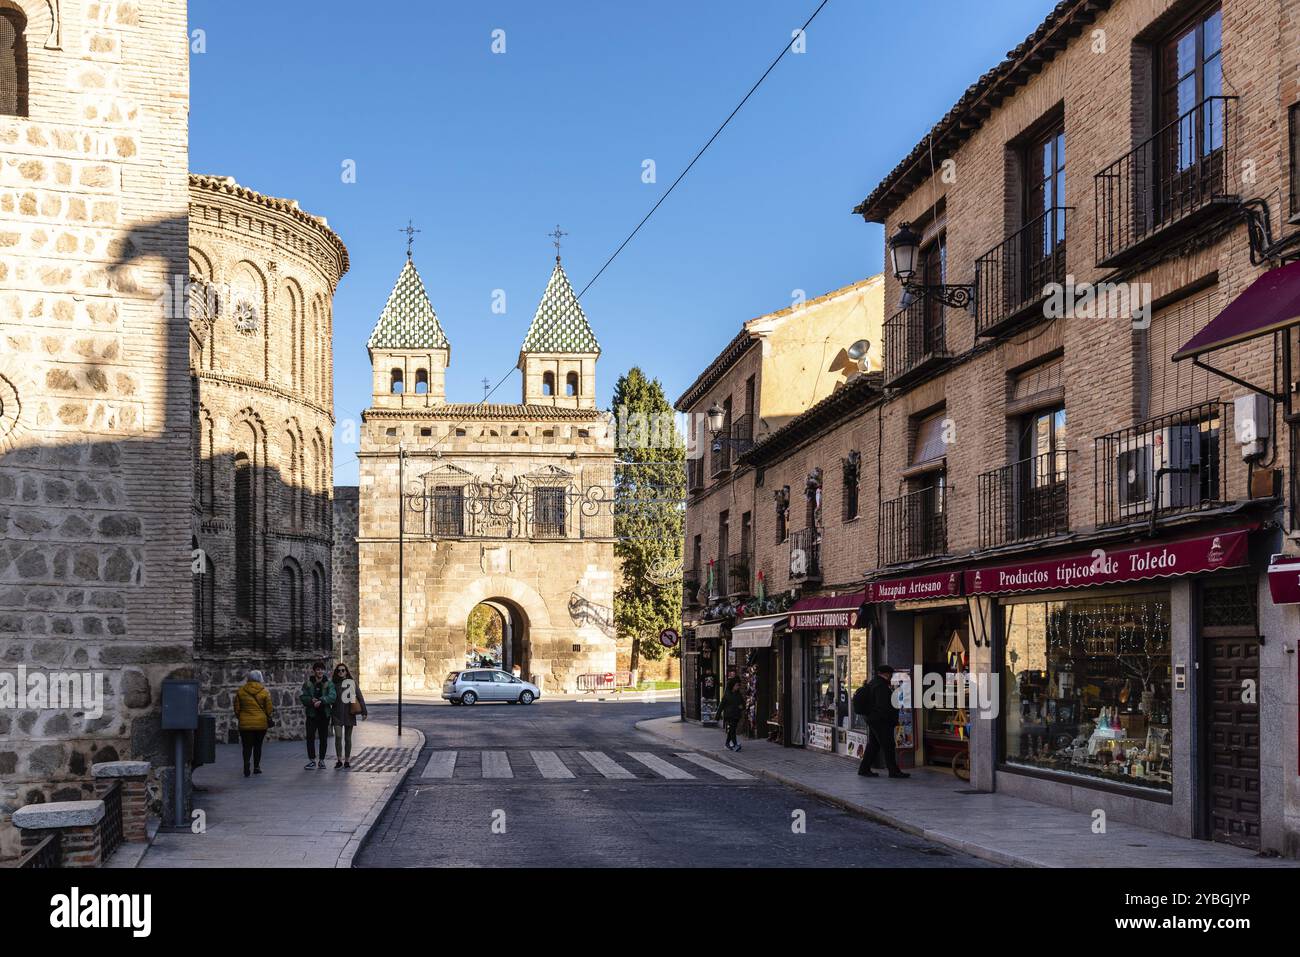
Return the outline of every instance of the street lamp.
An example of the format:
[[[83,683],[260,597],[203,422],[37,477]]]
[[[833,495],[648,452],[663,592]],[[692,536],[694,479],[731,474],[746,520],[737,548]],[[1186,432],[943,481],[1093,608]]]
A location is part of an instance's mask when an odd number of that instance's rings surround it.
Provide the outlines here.
[[[710,433],[716,437],[723,429],[725,422],[725,411],[716,401],[708,410],[706,414],[707,424]]]
[[[975,300],[975,284],[925,284],[913,282],[920,255],[921,237],[911,229],[910,223],[903,222],[896,233],[890,238],[889,243],[893,274],[903,285],[903,309],[920,299],[931,298],[946,306],[957,308],[969,308]]]

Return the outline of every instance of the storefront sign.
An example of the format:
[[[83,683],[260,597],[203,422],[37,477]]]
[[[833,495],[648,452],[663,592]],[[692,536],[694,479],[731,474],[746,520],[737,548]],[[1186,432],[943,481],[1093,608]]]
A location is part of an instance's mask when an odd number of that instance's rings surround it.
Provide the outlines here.
[[[961,574],[957,572],[948,572],[939,574],[870,582],[867,586],[867,601],[874,603],[961,596]]]
[[[1268,570],[1268,579],[1273,604],[1300,604],[1300,556],[1279,554],[1275,554],[1271,558]]]
[[[864,754],[868,739],[867,733],[855,731],[850,731],[847,735],[847,753],[854,758],[861,759]]]
[[[864,599],[863,593],[856,592],[848,595],[838,596],[817,596],[799,599],[791,609],[790,628],[797,630],[832,630],[858,627]]]
[[[1016,593],[1074,588],[1194,574],[1247,565],[1247,538],[1251,528],[1240,528],[1214,535],[1110,550],[1098,548],[1089,553],[1042,561],[969,570],[965,572],[965,590],[967,595]]]
[[[833,728],[828,725],[809,723],[807,727],[806,743],[808,747],[828,751],[833,751]]]

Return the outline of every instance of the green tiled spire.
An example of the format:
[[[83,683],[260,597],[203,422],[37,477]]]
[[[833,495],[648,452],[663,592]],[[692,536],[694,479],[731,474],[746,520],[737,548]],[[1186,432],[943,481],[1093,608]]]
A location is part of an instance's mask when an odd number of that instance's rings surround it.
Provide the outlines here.
[[[367,344],[372,349],[414,349],[449,348],[449,344],[412,260],[408,257]]]
[[[599,354],[600,348],[557,255],[554,269],[521,348],[524,353],[548,353]]]

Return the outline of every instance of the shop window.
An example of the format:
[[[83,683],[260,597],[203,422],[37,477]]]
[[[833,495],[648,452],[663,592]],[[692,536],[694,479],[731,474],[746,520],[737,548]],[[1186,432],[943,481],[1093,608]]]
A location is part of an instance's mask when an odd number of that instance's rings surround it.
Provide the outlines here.
[[[6,6],[0,9],[0,115],[28,116],[28,76],[27,45],[25,33],[27,22],[21,10]]]
[[[808,649],[808,721],[833,726],[836,718],[836,687],[835,656],[832,637],[828,634],[822,633],[813,639]]]
[[[1171,792],[1173,779],[1172,700],[1169,594],[1158,592],[1121,596],[1007,604],[1003,609],[1005,641],[1003,679],[1004,760],[1008,764]]]

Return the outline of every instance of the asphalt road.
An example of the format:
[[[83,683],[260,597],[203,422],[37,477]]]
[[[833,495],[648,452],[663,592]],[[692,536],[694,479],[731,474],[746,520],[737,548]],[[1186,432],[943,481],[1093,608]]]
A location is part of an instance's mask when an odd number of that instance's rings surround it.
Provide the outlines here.
[[[385,810],[355,862],[357,867],[597,867],[773,866],[778,867],[987,867],[985,863],[847,813],[810,795],[758,778],[747,777],[696,754],[696,762],[633,726],[639,720],[676,713],[677,704],[544,701],[528,707],[513,705],[407,705],[404,722],[423,730],[427,745],[402,789]],[[393,708],[374,706],[376,715]]]

